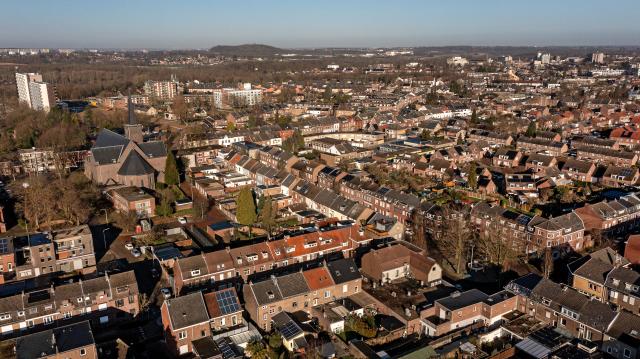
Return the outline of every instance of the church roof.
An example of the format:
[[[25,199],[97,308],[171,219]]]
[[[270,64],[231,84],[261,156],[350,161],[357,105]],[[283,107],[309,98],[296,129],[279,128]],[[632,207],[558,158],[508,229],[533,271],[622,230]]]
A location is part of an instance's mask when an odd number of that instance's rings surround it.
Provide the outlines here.
[[[118,171],[118,175],[125,176],[133,176],[151,174],[155,171],[153,167],[136,151],[132,150],[127,157]]]
[[[97,147],[90,149],[95,162],[101,165],[103,164],[116,163],[120,157],[120,156],[124,147],[125,146],[119,145],[115,146]]]
[[[144,142],[138,144],[139,148],[144,152],[147,157],[152,158],[163,157],[167,156],[167,150],[166,146],[164,142],[158,141],[153,141],[151,142]]]
[[[129,139],[108,129],[102,129],[98,134],[94,148],[102,147],[119,146],[126,146],[130,141]]]

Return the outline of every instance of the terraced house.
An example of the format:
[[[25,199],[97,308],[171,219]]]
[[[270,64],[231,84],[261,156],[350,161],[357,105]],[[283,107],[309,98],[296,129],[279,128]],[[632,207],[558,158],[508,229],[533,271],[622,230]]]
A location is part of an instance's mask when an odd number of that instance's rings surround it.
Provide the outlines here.
[[[137,315],[139,311],[138,293],[138,285],[133,271],[129,271],[110,275],[106,275],[91,279],[21,293],[6,297],[0,299],[0,330],[3,336],[9,336],[29,330],[37,330],[52,324],[75,319],[90,320],[93,325],[102,326],[119,321],[128,320]]]
[[[27,279],[47,274],[80,272],[87,274],[95,271],[95,258],[92,233],[87,225],[67,228],[46,233],[34,233],[26,236],[2,238],[0,249],[3,253],[3,259],[0,263],[0,271],[5,281]]]
[[[251,282],[243,287],[246,310],[254,322],[263,330],[270,331],[272,327],[272,317],[281,312],[293,312],[301,310],[310,313],[311,307],[328,303],[337,299],[343,298],[359,292],[361,288],[361,277],[355,262],[349,259],[344,259],[326,263],[323,266],[305,271],[275,276],[259,281]]]

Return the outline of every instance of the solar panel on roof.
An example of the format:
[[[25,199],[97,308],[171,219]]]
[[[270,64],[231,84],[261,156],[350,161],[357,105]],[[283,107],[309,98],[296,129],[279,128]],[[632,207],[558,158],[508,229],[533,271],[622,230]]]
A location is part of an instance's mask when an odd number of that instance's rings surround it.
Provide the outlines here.
[[[302,332],[301,328],[294,322],[292,321],[288,321],[280,330],[282,334],[285,338],[291,338],[296,336]]]
[[[217,292],[216,295],[216,299],[223,315],[228,315],[226,314],[234,313],[240,310],[240,307],[236,297],[232,291],[228,290],[227,291]]]
[[[220,351],[225,359],[227,358],[231,358],[235,357],[235,353],[227,341],[222,338],[217,341],[217,343],[220,350]]]

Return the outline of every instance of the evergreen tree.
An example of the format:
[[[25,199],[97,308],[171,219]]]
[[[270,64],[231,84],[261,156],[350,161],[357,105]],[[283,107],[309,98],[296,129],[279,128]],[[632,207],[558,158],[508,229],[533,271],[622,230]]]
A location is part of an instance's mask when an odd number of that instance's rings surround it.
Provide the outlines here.
[[[537,128],[536,123],[532,121],[533,122],[530,122],[528,126],[525,134],[529,137],[534,137],[536,134]]]
[[[470,121],[472,125],[473,124],[477,124],[478,118],[476,109],[473,109],[473,110]]]
[[[468,182],[469,186],[473,189],[476,189],[477,185],[477,176],[476,171],[477,167],[475,163],[476,162],[472,162],[469,169]]]
[[[249,227],[249,234],[251,237],[251,227],[256,221],[257,214],[256,213],[256,206],[252,191],[249,187],[243,187],[240,191],[236,200],[236,208],[237,206],[236,214],[237,222],[241,224]]]
[[[179,172],[178,173],[177,163],[172,151],[169,149],[167,156],[165,167],[165,174],[164,183],[170,186],[178,185],[180,181]]]
[[[261,204],[262,204],[259,211],[259,218],[261,222],[263,227],[267,231],[269,238],[271,233],[272,229],[275,224],[276,215],[276,211],[271,197],[265,197]]]

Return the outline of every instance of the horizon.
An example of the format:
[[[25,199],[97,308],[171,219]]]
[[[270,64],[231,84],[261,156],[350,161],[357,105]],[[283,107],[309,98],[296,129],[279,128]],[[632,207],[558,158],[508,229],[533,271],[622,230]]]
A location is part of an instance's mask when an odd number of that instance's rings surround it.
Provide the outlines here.
[[[114,1],[85,3],[75,0],[65,1],[62,7],[58,1],[34,0],[26,7],[23,1],[7,0],[3,3],[4,12],[0,17],[0,32],[12,35],[0,40],[0,48],[141,49],[166,50],[189,50],[208,49],[215,46],[236,46],[240,44],[263,44],[284,49],[443,47],[456,46],[487,47],[640,47],[640,24],[634,17],[640,10],[640,3],[628,0],[609,4],[591,0],[554,2],[550,0],[542,0],[533,4],[517,2],[511,3],[496,0],[480,3],[468,0],[451,3],[434,3],[415,0],[402,0],[391,3],[375,3],[359,0],[343,3],[333,0],[317,3],[300,3],[286,0],[275,2],[246,1],[240,4],[224,0],[214,2],[199,0],[179,3],[167,0]]]

